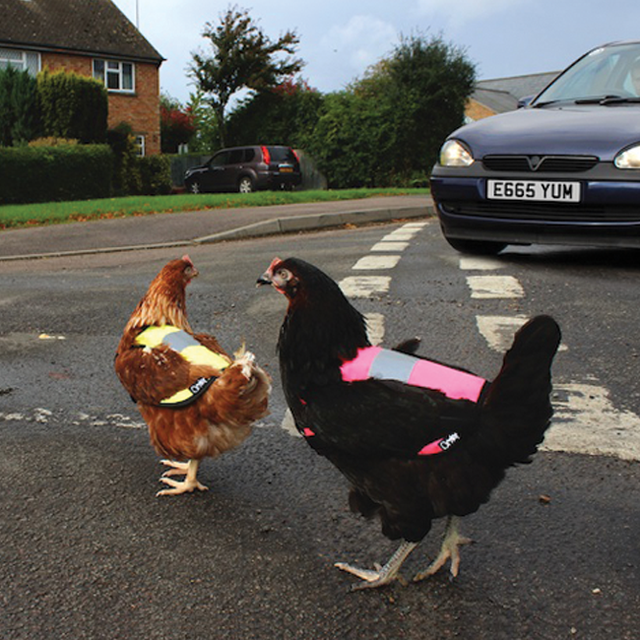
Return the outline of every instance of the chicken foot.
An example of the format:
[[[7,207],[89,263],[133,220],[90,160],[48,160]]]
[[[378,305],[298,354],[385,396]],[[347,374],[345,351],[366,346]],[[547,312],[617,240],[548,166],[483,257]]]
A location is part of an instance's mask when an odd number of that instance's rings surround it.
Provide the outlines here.
[[[352,591],[370,588],[376,588],[387,584],[397,579],[406,585],[406,582],[399,573],[400,567],[418,543],[403,541],[400,546],[383,567],[377,565],[375,570],[362,569],[342,562],[335,563],[335,567],[353,574],[362,579],[362,582],[351,587]]]
[[[209,488],[199,482],[196,477],[200,461],[196,459],[192,459],[185,463],[168,460],[161,460],[161,463],[170,467],[159,480],[173,488],[159,491],[155,496],[168,495],[178,495],[187,492],[191,492],[197,489],[201,491],[207,491]],[[176,481],[167,476],[186,475],[184,481]]]
[[[460,559],[459,546],[473,543],[472,539],[460,535],[458,531],[458,518],[454,516],[449,516],[447,523],[441,548],[438,555],[425,571],[417,573],[414,577],[412,581],[417,582],[435,574],[446,563],[447,559],[451,561],[450,571],[451,579],[457,577],[460,563]]]

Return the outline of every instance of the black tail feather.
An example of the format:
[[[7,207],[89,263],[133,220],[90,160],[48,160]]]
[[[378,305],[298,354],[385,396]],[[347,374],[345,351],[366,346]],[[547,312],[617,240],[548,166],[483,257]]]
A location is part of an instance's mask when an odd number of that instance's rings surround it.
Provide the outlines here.
[[[501,370],[492,383],[482,407],[482,442],[490,445],[491,455],[499,457],[507,464],[527,462],[544,438],[544,433],[549,426],[553,411],[550,400],[551,390],[551,365],[560,343],[561,333],[558,325],[551,316],[541,315],[530,320],[517,332],[512,346],[505,356]]]

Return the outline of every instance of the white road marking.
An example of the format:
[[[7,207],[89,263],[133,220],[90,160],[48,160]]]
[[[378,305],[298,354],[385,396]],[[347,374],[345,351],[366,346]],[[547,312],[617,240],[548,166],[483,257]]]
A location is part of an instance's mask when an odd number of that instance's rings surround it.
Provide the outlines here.
[[[384,321],[385,319],[384,315],[380,313],[375,313],[374,312],[365,314],[365,318],[367,323],[369,341],[374,345],[382,343],[384,337],[385,329]]]
[[[391,277],[387,276],[349,276],[340,281],[339,285],[345,295],[350,298],[364,298],[369,297],[374,294],[387,293],[390,286]]]
[[[108,420],[116,427],[122,428],[139,429],[146,429],[147,427],[146,422],[135,421],[129,416],[122,414],[111,414],[106,416],[107,420]]]
[[[22,421],[26,420],[25,415],[17,412],[11,413],[6,413],[0,412],[0,420],[9,421]]]
[[[511,346],[515,332],[526,322],[528,318],[523,316],[514,316],[510,317],[502,316],[476,316],[476,322],[479,332],[485,339],[491,349],[502,354]]]
[[[382,242],[395,241],[410,241],[417,234],[418,230],[414,230],[410,229],[406,230],[402,228],[388,234],[381,239]]]
[[[354,270],[386,270],[394,268],[398,263],[400,259],[401,255],[370,255],[360,258],[352,268]]]
[[[514,336],[517,331],[529,318],[525,316],[485,316],[477,315],[476,322],[480,334],[484,337],[487,342],[489,347],[496,352],[503,353],[512,345]],[[565,351],[569,348],[562,342],[558,351]]]
[[[131,417],[121,414],[110,414],[102,418],[81,412],[75,415],[71,420],[71,424],[76,425],[88,424],[91,426],[110,426],[122,428],[135,428],[146,429],[146,424],[143,422],[137,422]],[[57,419],[53,411],[45,408],[37,407],[25,413],[6,413],[0,412],[0,421],[25,422],[34,422],[42,424],[46,424],[52,420]],[[64,419],[68,419],[65,413],[59,412]]]
[[[552,451],[561,451],[592,455],[606,455],[628,460],[640,460],[640,418],[634,412],[615,409],[610,399],[608,390],[600,385],[589,383],[554,384],[553,404],[555,409],[552,425],[548,431],[542,449]]]
[[[295,424],[295,421],[291,412],[288,407],[285,411],[284,417],[282,421],[280,427],[284,430],[290,435],[296,437],[302,437]]]
[[[387,241],[385,242],[382,241],[371,247],[370,251],[375,252],[384,252],[388,251],[399,252],[403,251],[409,246],[408,242]]]
[[[462,270],[478,270],[482,271],[493,270],[504,268],[505,263],[494,258],[482,257],[460,257],[459,265]]]
[[[467,282],[471,290],[471,297],[477,299],[487,299],[520,298],[524,296],[524,291],[518,280],[512,276],[486,276],[467,276]]]

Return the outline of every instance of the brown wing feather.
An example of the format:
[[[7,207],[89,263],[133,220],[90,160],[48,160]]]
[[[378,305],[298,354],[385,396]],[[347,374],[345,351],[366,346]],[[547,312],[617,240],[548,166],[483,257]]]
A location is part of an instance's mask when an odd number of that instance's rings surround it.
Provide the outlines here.
[[[197,333],[192,336],[197,340],[204,346],[214,352],[219,354],[228,359],[229,363],[231,363],[232,359],[226,351],[222,347],[214,336],[208,334],[202,333]]]
[[[242,372],[242,365],[228,367],[206,392],[193,403],[181,409],[172,409],[137,403],[142,415],[149,426],[151,441],[159,454],[178,459],[201,458],[207,456],[214,457],[239,445],[251,432],[251,424],[268,413],[267,409],[270,380],[266,373],[255,365],[251,366],[249,379]]]

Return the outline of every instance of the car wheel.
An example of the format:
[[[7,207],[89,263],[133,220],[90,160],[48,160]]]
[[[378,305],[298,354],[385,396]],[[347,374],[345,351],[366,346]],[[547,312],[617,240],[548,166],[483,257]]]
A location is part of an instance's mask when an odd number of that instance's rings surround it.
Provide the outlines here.
[[[445,236],[445,238],[451,247],[462,253],[473,255],[482,255],[487,256],[492,255],[496,255],[506,247],[508,243],[493,241],[475,240],[452,238]]]
[[[200,184],[198,180],[193,180],[188,187],[188,191],[193,194],[197,194],[201,193],[201,189]]]
[[[239,179],[238,186],[238,193],[251,193],[253,190],[253,181],[249,176],[245,176]]]

